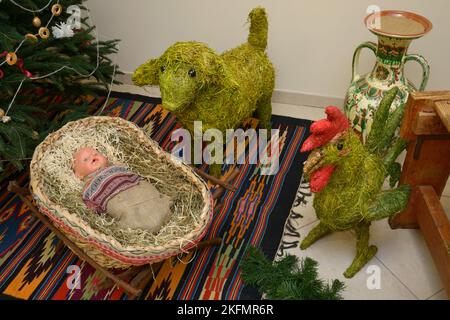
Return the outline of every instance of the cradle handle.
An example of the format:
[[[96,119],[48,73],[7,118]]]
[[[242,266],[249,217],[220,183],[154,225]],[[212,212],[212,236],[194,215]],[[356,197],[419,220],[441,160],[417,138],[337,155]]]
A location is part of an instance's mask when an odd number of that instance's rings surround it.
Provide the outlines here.
[[[7,189],[10,193],[11,192],[24,196],[29,194],[29,190],[26,188],[20,187],[20,185],[15,180],[13,181],[9,181],[9,183]]]
[[[214,184],[216,184],[228,190],[233,191],[233,192],[237,190],[236,187],[235,187],[224,181],[210,175],[202,171],[195,167],[192,167],[196,173],[204,179],[208,180]]]

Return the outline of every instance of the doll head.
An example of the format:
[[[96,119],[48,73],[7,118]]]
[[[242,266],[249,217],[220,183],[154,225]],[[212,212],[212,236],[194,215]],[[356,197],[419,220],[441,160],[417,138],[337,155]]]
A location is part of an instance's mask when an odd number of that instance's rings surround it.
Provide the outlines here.
[[[108,160],[105,156],[100,153],[95,149],[90,147],[83,147],[76,152],[73,157],[73,169],[75,174],[77,178],[82,179],[99,169],[104,168],[108,166]]]

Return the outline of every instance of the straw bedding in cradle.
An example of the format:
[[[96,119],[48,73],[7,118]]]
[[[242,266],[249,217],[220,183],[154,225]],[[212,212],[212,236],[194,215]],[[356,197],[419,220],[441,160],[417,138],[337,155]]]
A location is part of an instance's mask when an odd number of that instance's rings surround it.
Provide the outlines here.
[[[39,206],[66,212],[77,216],[81,221],[81,225],[86,224],[88,233],[94,233],[94,238],[109,241],[116,247],[127,250],[127,248],[150,253],[154,250],[159,255],[164,255],[164,246],[172,253],[193,244],[209,223],[211,207],[210,194],[205,185],[188,167],[164,151],[145,135],[143,131],[132,123],[119,118],[103,117],[91,117],[70,123],[58,131],[52,134],[36,149],[31,166],[31,189]],[[162,193],[172,197],[171,218],[156,235],[141,229],[121,229],[115,220],[106,214],[98,215],[86,207],[82,200],[83,183],[76,178],[72,170],[73,154],[81,147],[94,147],[107,157],[111,164],[122,164],[132,171],[148,180]],[[110,263],[99,261],[101,264],[112,267],[126,267],[116,262]]]

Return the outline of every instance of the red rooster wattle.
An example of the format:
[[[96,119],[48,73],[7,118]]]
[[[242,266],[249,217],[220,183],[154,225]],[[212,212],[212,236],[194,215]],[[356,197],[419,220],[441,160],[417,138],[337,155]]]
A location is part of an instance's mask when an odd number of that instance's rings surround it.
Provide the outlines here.
[[[348,119],[345,116],[336,106],[329,106],[324,110],[328,118],[314,122],[310,128],[311,135],[306,139],[301,148],[301,152],[307,152],[325,145],[338,137],[350,127]],[[312,192],[319,192],[326,186],[334,171],[335,166],[329,165],[317,169],[311,173],[310,180],[310,187]],[[309,160],[311,165],[315,165],[318,163],[313,161],[314,157],[320,158],[321,152],[313,153]]]

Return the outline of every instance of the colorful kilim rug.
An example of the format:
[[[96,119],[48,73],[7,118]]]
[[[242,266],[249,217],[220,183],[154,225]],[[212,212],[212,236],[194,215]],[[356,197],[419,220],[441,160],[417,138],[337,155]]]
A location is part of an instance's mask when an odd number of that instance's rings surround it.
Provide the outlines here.
[[[261,295],[255,290],[244,285],[240,277],[239,265],[249,245],[259,247],[270,259],[274,258],[301,179],[302,165],[306,158],[299,151],[301,144],[308,135],[310,121],[274,116],[272,127],[280,129],[280,157],[278,174],[270,176],[259,175],[259,164],[224,165],[223,174],[230,174],[237,165],[241,171],[233,183],[238,191],[224,193],[218,201],[224,205],[214,212],[213,222],[205,238],[223,237],[222,245],[192,252],[182,257],[166,260],[158,270],[154,270],[154,278],[147,285],[140,299],[260,299]],[[115,287],[98,291],[96,284],[105,278],[92,267],[78,258],[52,233],[36,218],[17,196],[6,191],[7,181],[1,184],[0,207],[0,296],[22,299],[66,299],[70,300],[91,299],[127,299],[123,289]],[[159,99],[116,93],[107,102],[104,114],[122,117],[139,125],[168,152],[176,145],[171,140],[171,132],[180,127],[173,115],[161,108]],[[28,182],[28,174],[14,174],[10,179],[15,179],[25,187]],[[105,97],[91,102],[93,111],[100,108],[105,104]],[[257,120],[250,119],[243,128],[257,127]],[[79,271],[80,282],[74,286],[74,271]]]

